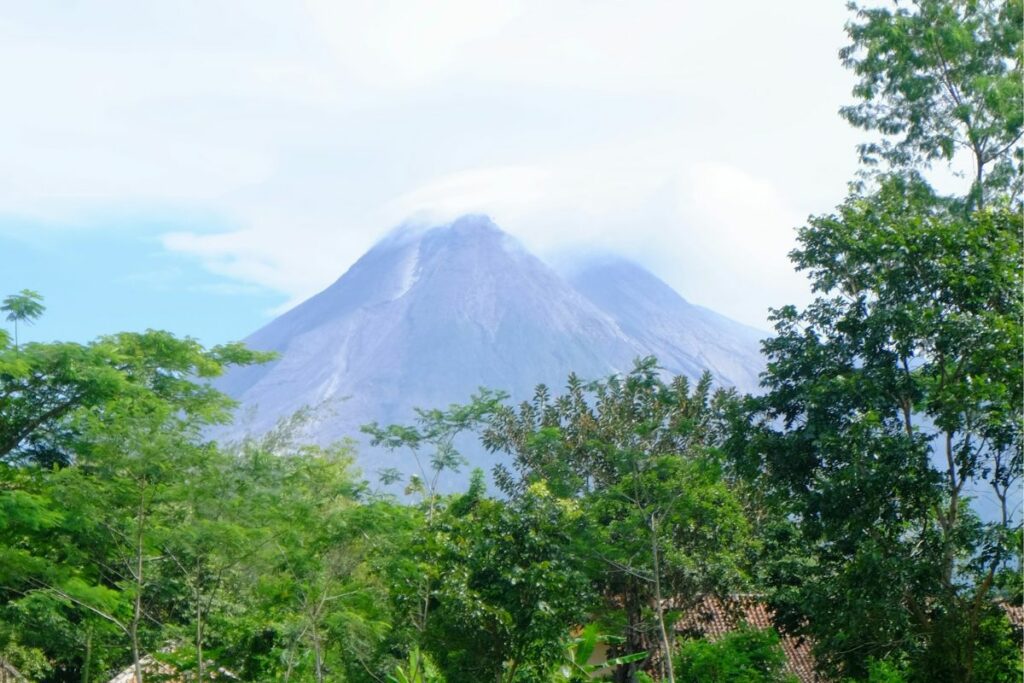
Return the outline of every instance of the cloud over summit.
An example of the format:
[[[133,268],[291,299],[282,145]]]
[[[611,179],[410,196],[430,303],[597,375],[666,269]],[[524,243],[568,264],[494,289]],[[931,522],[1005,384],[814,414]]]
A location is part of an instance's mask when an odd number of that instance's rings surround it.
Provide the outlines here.
[[[688,297],[752,324],[763,324],[765,307],[791,301],[802,286],[785,261],[793,227],[810,212],[827,210],[839,200],[854,165],[854,137],[835,114],[851,84],[834,55],[843,42],[844,9],[812,0],[784,6],[752,2],[740,7],[685,2],[513,2],[485,7],[477,2],[379,3],[253,1],[241,4],[206,0],[161,5],[120,0],[101,6],[17,4],[0,19],[0,59],[26,67],[0,73],[7,103],[0,113],[6,153],[0,163],[0,212],[60,223],[127,205],[216,217],[217,232],[199,220],[168,228],[163,245],[233,279],[283,292],[297,302],[333,280],[383,233],[409,216],[487,211],[531,247],[550,255],[584,244],[630,253]]]

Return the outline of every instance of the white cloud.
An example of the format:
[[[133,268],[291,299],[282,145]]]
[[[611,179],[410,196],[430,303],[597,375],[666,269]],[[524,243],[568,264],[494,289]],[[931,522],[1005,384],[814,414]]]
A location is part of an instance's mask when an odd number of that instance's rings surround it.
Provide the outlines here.
[[[678,216],[685,229],[685,244],[678,244],[680,273],[673,280],[677,287],[682,287],[698,302],[746,321],[756,322],[766,316],[766,306],[777,307],[788,303],[801,304],[809,299],[805,277],[794,272],[787,255],[796,245],[795,230],[805,218],[785,197],[781,189],[767,179],[753,176],[735,167],[707,162],[689,168],[682,181],[677,203]],[[720,269],[716,264],[729,264]]]
[[[473,57],[480,57],[486,43],[499,38],[501,29],[521,12],[522,2],[487,3],[471,0],[421,3],[384,0],[373,2],[338,2],[334,0],[306,0],[313,23],[334,54],[339,70],[368,87],[406,87],[424,84]]]
[[[485,211],[540,253],[571,261],[573,252],[616,252],[643,262],[690,299],[758,326],[764,324],[767,307],[807,301],[805,278],[792,270],[787,255],[795,246],[795,229],[806,217],[789,204],[775,184],[727,164],[710,162],[689,163],[684,156],[669,154],[657,157],[658,144],[650,143],[551,160],[545,165],[485,168],[451,174],[400,198],[392,204],[391,215],[396,223],[403,216],[419,213],[436,222],[446,222],[462,214]]]
[[[114,0],[89,6],[22,3],[0,18],[0,59],[14,67],[0,72],[6,106],[0,108],[0,212],[81,223],[78,217],[123,206],[177,207],[234,228],[217,234],[206,225],[187,225],[163,237],[166,248],[198,258],[210,269],[244,283],[274,288],[297,301],[330,283],[381,235],[412,212],[449,216],[464,210],[485,211],[546,256],[585,248],[618,250],[646,263],[689,298],[751,323],[763,324],[765,308],[801,296],[784,254],[792,247],[792,230],[808,213],[826,210],[840,200],[855,163],[853,146],[858,138],[834,114],[852,83],[836,60],[845,14],[840,6],[813,0],[789,3],[621,0],[380,2],[184,0],[165,4]]]

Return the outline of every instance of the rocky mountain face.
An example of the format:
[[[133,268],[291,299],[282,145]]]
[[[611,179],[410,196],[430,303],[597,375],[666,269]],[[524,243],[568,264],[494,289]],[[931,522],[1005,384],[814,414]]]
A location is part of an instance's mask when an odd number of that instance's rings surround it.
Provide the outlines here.
[[[655,355],[663,367],[675,374],[696,378],[706,370],[710,371],[720,385],[735,387],[742,392],[753,393],[758,390],[759,374],[765,366],[760,351],[760,342],[768,334],[733,321],[708,309],[689,303],[666,284],[635,263],[620,259],[606,259],[591,264],[569,276],[570,283],[592,303],[613,319],[620,330],[630,338],[643,355]]]
[[[465,400],[480,386],[508,391],[515,400],[529,398],[538,382],[560,389],[570,371],[591,380],[630,369],[636,357],[655,354],[667,371],[695,378],[708,368],[720,384],[753,392],[763,365],[758,341],[764,334],[685,301],[668,286],[635,264],[619,260],[601,260],[563,278],[484,216],[465,216],[448,225],[426,229],[400,228],[369,251],[330,287],[266,325],[245,340],[251,348],[276,351],[280,356],[272,364],[235,370],[219,381],[219,388],[242,402],[239,419],[226,438],[262,432],[303,406],[322,406],[309,436],[322,443],[348,436],[359,438],[359,425],[375,420],[383,423],[409,421],[415,407],[442,407]],[[386,466],[410,472],[410,461],[360,447],[360,464],[367,476]],[[474,456],[473,466],[490,466],[489,456]]]

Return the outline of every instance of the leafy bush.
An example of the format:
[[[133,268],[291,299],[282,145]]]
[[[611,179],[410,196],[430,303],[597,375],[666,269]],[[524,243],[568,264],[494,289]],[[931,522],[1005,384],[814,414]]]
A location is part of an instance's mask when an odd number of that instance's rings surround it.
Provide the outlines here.
[[[690,640],[682,643],[676,666],[677,676],[680,681],[699,681],[703,683],[795,683],[797,678],[785,672],[786,657],[780,645],[778,634],[772,629],[756,629],[744,627],[714,642],[703,640]]]
[[[885,659],[881,660],[872,658],[868,664],[868,668],[867,683],[907,683],[906,670],[906,663],[898,660]]]
[[[393,675],[388,677],[388,683],[444,683],[444,678],[428,655],[422,652],[416,647],[411,650],[406,665],[398,667]]]

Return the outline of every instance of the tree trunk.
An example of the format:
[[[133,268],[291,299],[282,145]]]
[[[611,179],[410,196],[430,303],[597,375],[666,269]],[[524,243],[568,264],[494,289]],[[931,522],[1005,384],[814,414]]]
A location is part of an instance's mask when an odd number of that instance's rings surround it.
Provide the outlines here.
[[[144,551],[143,544],[145,519],[144,500],[145,496],[143,488],[140,498],[137,520],[134,579],[136,583],[132,619],[130,625],[130,635],[135,673],[136,683],[144,683],[144,676],[141,665],[141,658],[138,635],[138,628],[142,618],[142,594],[144,582]]]
[[[664,669],[669,683],[675,683],[674,670],[672,659],[672,650],[665,623],[660,580],[660,565],[657,534],[657,517],[652,514],[650,520],[654,590],[654,607],[659,629],[664,661]]]
[[[90,626],[86,631],[85,654],[82,673],[82,683],[90,683],[90,673],[92,650],[92,630]]]
[[[627,626],[626,637],[622,652],[618,652],[619,656],[643,651],[647,646],[641,630],[642,620],[642,606],[640,602],[634,580],[629,579],[624,591],[624,606],[627,618]],[[640,662],[632,662],[618,666],[613,677],[615,683],[635,683],[636,673],[640,668]]]
[[[947,464],[947,474],[949,501],[944,520],[940,519],[943,535],[943,542],[946,547],[944,553],[942,570],[944,583],[948,585],[952,584],[955,561],[955,556],[952,538],[955,533],[959,514],[959,494],[963,479],[957,475],[957,466],[953,449],[953,433],[946,431],[945,436],[945,445]]]
[[[431,586],[429,578],[425,578],[424,581],[421,596],[421,613],[419,621],[420,621],[418,630],[422,633],[426,631],[429,616],[430,600]]]
[[[324,679],[323,665],[320,639],[319,634],[315,626],[314,626],[312,630],[315,664],[315,674],[317,683],[323,683]]]
[[[133,622],[130,633],[133,659],[133,663],[135,674],[135,683],[143,683],[143,676],[136,624]]]
[[[974,149],[976,169],[975,181],[976,195],[976,209],[980,210],[984,208],[984,190],[983,186],[984,178],[984,153],[976,148]]]
[[[197,680],[201,682],[205,680],[205,672],[203,648],[202,642],[203,640],[203,625],[202,604],[200,592],[196,589],[196,631],[195,638],[197,661]]]
[[[288,651],[287,665],[283,681],[285,683],[289,683],[291,679],[292,672],[294,667],[294,647],[290,647]]]

